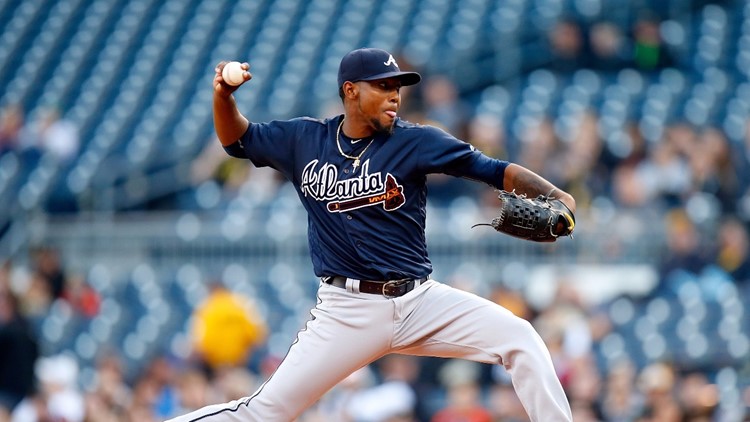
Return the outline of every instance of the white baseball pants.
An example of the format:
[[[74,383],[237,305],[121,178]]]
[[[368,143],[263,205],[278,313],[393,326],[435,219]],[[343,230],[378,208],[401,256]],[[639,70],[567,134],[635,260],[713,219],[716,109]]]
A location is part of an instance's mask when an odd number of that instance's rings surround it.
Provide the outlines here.
[[[570,406],[556,374],[548,351],[542,340],[530,324],[499,305],[473,294],[429,280],[402,297],[388,298],[378,295],[354,293],[341,288],[321,283],[318,293],[319,303],[311,312],[313,317],[306,325],[273,375],[251,396],[232,402],[208,406],[172,420],[169,422],[290,422],[349,374],[389,353],[468,359],[479,362],[504,365],[510,373],[515,390],[532,421],[572,421]]]

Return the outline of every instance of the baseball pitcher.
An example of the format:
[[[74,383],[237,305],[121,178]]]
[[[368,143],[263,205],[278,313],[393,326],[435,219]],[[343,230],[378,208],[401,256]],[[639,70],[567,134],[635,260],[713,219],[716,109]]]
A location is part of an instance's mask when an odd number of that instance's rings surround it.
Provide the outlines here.
[[[498,231],[534,241],[553,241],[574,231],[575,200],[568,194],[522,166],[486,156],[468,144],[435,127],[410,123],[399,118],[401,87],[419,83],[421,75],[400,70],[394,56],[380,49],[364,48],[351,51],[339,62],[338,87],[345,114],[321,120],[306,117],[253,124],[238,110],[232,92],[252,79],[249,64],[244,63],[240,85],[230,85],[221,77],[225,62],[218,63],[214,78],[213,111],[217,136],[229,155],[249,160],[256,166],[271,166],[292,182],[308,215],[309,247],[315,274],[320,278],[317,304],[275,373],[252,395],[229,403],[212,405],[172,420],[176,422],[292,421],[336,384],[358,369],[390,353],[464,359],[506,366],[515,389],[532,421],[571,421],[571,411],[545,345],[530,323],[495,303],[431,279],[432,267],[425,242],[426,176],[432,173],[443,173],[484,182],[501,191],[500,215],[489,224]]]

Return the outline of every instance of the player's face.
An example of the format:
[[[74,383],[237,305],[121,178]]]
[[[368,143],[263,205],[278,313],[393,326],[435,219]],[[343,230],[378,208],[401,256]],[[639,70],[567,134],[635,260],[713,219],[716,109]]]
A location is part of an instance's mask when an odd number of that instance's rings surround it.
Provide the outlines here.
[[[358,83],[359,87],[358,108],[364,119],[369,122],[373,129],[377,132],[391,133],[395,121],[401,100],[400,94],[401,82],[398,78],[388,78],[371,81],[363,81]]]

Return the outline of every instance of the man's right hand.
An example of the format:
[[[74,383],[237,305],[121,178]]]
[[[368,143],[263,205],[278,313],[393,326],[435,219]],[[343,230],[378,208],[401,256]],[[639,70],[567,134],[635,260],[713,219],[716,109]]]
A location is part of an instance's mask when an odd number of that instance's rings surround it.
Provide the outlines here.
[[[222,76],[222,72],[225,65],[230,62],[226,61],[220,61],[215,68],[215,75],[213,81],[214,89],[215,93],[225,97],[227,97],[240,87],[242,84],[235,86],[230,85],[225,82]],[[249,71],[249,64],[244,61],[241,65],[245,72],[243,72],[244,83],[252,79],[252,75]]]
[[[214,125],[218,138],[223,146],[227,146],[236,142],[245,132],[249,125],[249,120],[240,113],[232,93],[238,89],[242,84],[235,86],[230,85],[225,82],[222,76],[223,67],[229,62],[221,61],[215,68],[215,74],[213,80],[214,93],[213,96],[213,109]],[[249,63],[242,63],[244,83],[250,80],[252,76],[249,72]]]

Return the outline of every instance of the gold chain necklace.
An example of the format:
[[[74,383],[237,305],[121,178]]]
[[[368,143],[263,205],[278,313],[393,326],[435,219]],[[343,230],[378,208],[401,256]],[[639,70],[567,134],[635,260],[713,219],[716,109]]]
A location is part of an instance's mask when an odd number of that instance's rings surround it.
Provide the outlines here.
[[[353,170],[356,171],[360,164],[360,159],[369,147],[374,141],[374,137],[370,141],[364,149],[356,156],[351,156],[344,153],[340,144],[340,134],[345,118],[344,118],[339,125],[337,131],[336,136],[336,140],[337,146],[339,151],[342,156],[349,159],[354,160],[353,166]]]

